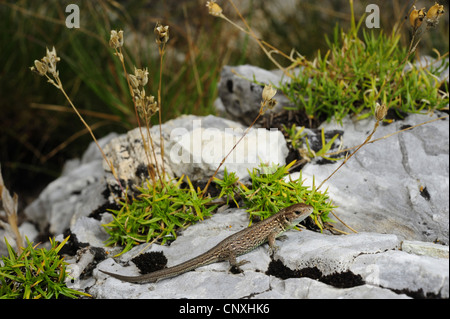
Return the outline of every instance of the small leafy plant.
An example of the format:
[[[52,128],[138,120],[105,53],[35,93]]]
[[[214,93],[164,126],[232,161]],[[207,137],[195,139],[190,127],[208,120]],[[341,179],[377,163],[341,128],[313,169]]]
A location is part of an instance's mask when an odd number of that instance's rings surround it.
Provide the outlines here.
[[[176,231],[205,218],[211,216],[211,213],[218,205],[211,205],[211,197],[202,198],[200,190],[195,189],[187,176],[187,188],[180,187],[185,177],[183,175],[176,183],[172,181],[157,181],[155,185],[148,185],[148,188],[139,188],[141,194],[130,203],[122,203],[121,210],[110,210],[114,215],[113,220],[109,223],[104,225],[106,231],[110,236],[106,243],[108,245],[121,245],[125,247],[119,255],[128,251],[137,244],[153,242],[161,238],[163,244],[169,240],[173,240],[177,238]]]
[[[280,210],[295,203],[305,203],[315,207],[312,216],[316,224],[322,231],[325,223],[334,222],[327,215],[335,208],[326,193],[322,193],[303,185],[301,174],[298,180],[290,180],[286,181],[290,168],[295,164],[295,160],[288,165],[269,167],[261,165],[261,167],[250,172],[250,176],[252,181],[252,187],[248,188],[241,184],[242,192],[242,196],[251,218],[257,217],[260,219],[266,219]]]
[[[76,298],[79,296],[85,296],[89,297],[91,295],[68,288],[64,282],[66,275],[66,264],[63,258],[58,254],[69,238],[68,236],[63,242],[59,243],[50,239],[51,247],[49,250],[43,248],[37,249],[38,244],[34,245],[27,239],[27,245],[18,255],[12,248],[6,239],[5,240],[9,255],[9,257],[2,256],[2,266],[0,266],[0,299],[14,299],[18,298],[29,299],[36,299],[43,298],[47,299],[58,298],[62,296],[70,298]]]
[[[321,140],[322,144],[320,149],[316,151],[311,148],[309,141],[305,133],[303,133],[304,129],[303,126],[297,129],[296,124],[294,124],[289,128],[283,124],[283,129],[286,133],[288,135],[287,142],[291,144],[293,148],[300,151],[304,158],[307,157],[308,161],[312,158],[317,157],[321,157],[327,160],[335,161],[339,158],[332,158],[327,155],[336,139],[338,138],[339,134],[334,135],[328,142],[326,141],[324,129],[321,130]],[[303,144],[303,138],[306,145],[306,149],[302,148]]]
[[[308,152],[308,156],[313,157],[321,157],[327,160],[335,161],[339,159],[337,158],[332,158],[326,155],[329,151],[334,142],[337,138],[339,134],[334,135],[328,142],[326,142],[324,129],[322,127],[321,134],[322,147],[320,150],[316,151],[312,150],[310,146],[307,138],[305,136],[305,141],[307,148]]]
[[[438,62],[430,70],[414,66],[405,71],[403,61],[408,54],[407,49],[399,45],[400,35],[394,31],[389,36],[382,32],[378,35],[371,31],[362,30],[362,40],[358,36],[360,24],[348,32],[340,31],[336,29],[333,42],[327,41],[331,49],[323,55],[319,52],[314,62],[304,62],[305,66],[302,72],[295,73],[291,83],[283,85],[280,88],[296,106],[290,109],[303,110],[310,119],[330,119],[334,116],[340,122],[347,114],[353,114],[363,119],[375,113],[376,103],[380,101],[397,112],[414,113],[432,109],[441,109],[448,104],[448,87],[446,93],[440,90],[442,83],[436,77],[448,67],[447,63]]]
[[[297,128],[296,124],[294,123],[290,128],[284,125],[282,126],[284,130],[288,136],[288,140],[291,144],[294,149],[299,149],[302,143],[301,140],[304,136],[305,138],[306,133],[302,132],[304,131],[304,126]]]
[[[220,198],[222,197],[226,197],[226,203],[228,206],[230,198],[234,202],[237,207],[239,208],[238,202],[236,200],[235,195],[236,195],[238,191],[237,184],[239,179],[240,178],[236,176],[235,172],[228,173],[226,166],[224,169],[224,176],[222,180],[217,178],[214,178],[214,182],[221,188],[221,191],[218,197]]]

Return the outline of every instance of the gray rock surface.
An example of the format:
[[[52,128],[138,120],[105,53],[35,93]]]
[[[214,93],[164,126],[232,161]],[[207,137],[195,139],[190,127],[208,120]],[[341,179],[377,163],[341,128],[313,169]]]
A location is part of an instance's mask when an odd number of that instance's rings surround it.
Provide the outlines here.
[[[335,211],[339,217],[356,230],[361,231],[396,234],[402,239],[432,242],[437,241],[448,245],[449,229],[449,122],[447,118],[404,132],[365,146],[353,157],[330,179],[323,185],[322,190],[328,189],[329,196],[338,207]],[[321,125],[326,131],[340,129],[345,132],[342,139],[342,148],[360,145],[371,131],[374,122],[370,120],[354,122],[346,117],[342,125],[331,123]],[[393,133],[407,126],[413,126],[438,117],[438,115],[430,115],[411,114],[403,120],[389,125],[379,127],[373,138],[374,139]],[[308,184],[312,184],[313,175],[317,185],[325,179],[340,165],[341,160],[333,164],[321,165],[307,165],[302,171],[302,175]]]
[[[80,161],[73,161],[69,162],[70,169],[65,168],[63,175],[48,185],[35,201],[32,202],[25,210],[26,217],[38,226],[39,231],[43,232],[49,226],[48,232],[55,235],[62,233],[79,218],[88,215],[99,206],[106,202],[106,200],[101,193],[106,189],[106,185],[104,177],[105,173],[102,167],[103,158],[98,150],[96,145],[92,142]],[[118,134],[112,133],[99,141],[100,146],[103,147]]]
[[[449,258],[449,246],[446,246],[427,242],[417,241],[412,241],[406,240],[402,242],[401,249],[406,252],[422,256],[429,256],[439,258]]]
[[[344,236],[335,236],[305,231],[300,232],[290,231],[273,258],[292,271],[316,268],[322,276],[343,276],[349,273],[353,276],[360,276],[361,284],[344,288],[335,287],[319,279],[306,277],[282,279],[266,273],[271,262],[266,245],[240,258],[251,262],[242,267],[244,274],[230,274],[226,262],[213,264],[155,284],[139,285],[124,283],[100,273],[97,269],[102,269],[132,275],[138,275],[137,269],[129,260],[142,251],[163,251],[171,266],[199,254],[234,232],[248,225],[247,216],[242,210],[226,211],[216,214],[210,219],[189,228],[169,247],[155,245],[146,248],[142,245],[116,259],[110,257],[98,263],[91,249],[83,249],[72,262],[70,287],[87,291],[97,298],[390,298],[435,297],[448,298],[448,247],[414,239],[418,231],[419,237],[424,234],[417,228],[405,233],[408,219],[414,225],[414,216],[401,213],[403,193],[402,189],[409,191],[414,180],[409,176],[417,176],[427,181],[426,187],[432,191],[436,182],[448,187],[442,180],[449,171],[445,167],[445,145],[436,142],[431,163],[425,159],[427,177],[420,175],[420,165],[411,164],[406,167],[417,168],[418,172],[411,170],[402,178],[397,177],[406,162],[403,150],[413,149],[417,153],[429,155],[429,151],[421,151],[417,146],[429,145],[436,137],[441,143],[446,130],[424,126],[426,132],[432,131],[429,136],[420,131],[403,133],[412,135],[415,139],[396,136],[367,146],[366,154],[362,152],[350,160],[327,184],[331,198],[338,204],[346,203],[345,210],[337,210],[338,215],[361,233]],[[112,216],[104,213],[101,222],[82,214],[70,218],[63,219],[64,225],[69,225],[72,232],[81,243],[89,243],[90,247],[103,249],[104,243],[108,236],[102,227]],[[73,206],[72,202],[85,203],[84,197],[88,192],[82,188],[87,178],[82,174],[84,165],[93,165],[89,161],[79,167],[74,166],[72,185],[65,176],[51,184],[44,194],[51,194],[55,185],[66,185],[67,189],[82,189],[64,198],[48,196],[47,204],[53,198],[55,207]],[[345,146],[356,145],[367,133],[372,123],[346,121],[339,129],[344,131],[343,142]],[[440,218],[445,222],[433,231],[437,233],[448,225],[448,207],[445,201],[431,201],[440,198],[429,190],[431,208],[440,207],[437,212],[431,214],[436,219]],[[326,177],[337,164],[319,165],[314,161],[304,168],[302,177],[307,179],[315,167],[316,186],[322,175]],[[429,118],[415,115],[402,122],[379,128],[380,135],[386,134],[406,124],[412,125]],[[119,248],[105,248],[111,257],[119,252]],[[398,212],[392,209],[375,209],[382,204],[397,208]],[[380,187],[391,182],[400,184],[394,184],[395,191],[389,191],[391,186]],[[416,147],[398,145],[411,140]],[[55,223],[53,227],[63,229],[62,225],[57,226],[55,217],[47,222]],[[369,177],[364,183],[358,183],[361,175]],[[379,176],[380,170],[389,168],[394,169]],[[344,187],[339,184],[350,180],[351,187]],[[422,216],[416,210],[417,218],[424,219],[429,213]],[[442,172],[433,179],[433,170]],[[378,144],[382,148],[377,152],[372,149]],[[357,214],[344,214],[352,208]],[[410,198],[410,203],[421,203],[416,199]],[[437,225],[427,221],[431,230]],[[429,253],[443,250],[444,254]],[[337,128],[330,125],[326,130]],[[438,126],[446,121],[437,121]],[[71,194],[67,190],[61,194]],[[415,142],[420,138],[422,143]]]
[[[448,298],[448,259],[419,256],[400,251],[400,241],[397,236],[372,233],[363,233],[344,236],[327,235],[308,231],[298,231],[292,230],[286,233],[287,238],[277,244],[281,247],[274,255],[274,260],[279,260],[291,270],[300,270],[315,267],[321,271],[322,276],[333,275],[339,278],[344,273],[349,271],[355,276],[361,276],[361,283],[353,287],[337,288],[320,280],[303,277],[284,280],[265,273],[271,262],[266,244],[237,259],[250,261],[242,266],[243,274],[231,274],[228,270],[229,266],[227,262],[223,262],[205,266],[173,278],[154,283],[140,285],[121,282],[94,269],[94,277],[98,281],[87,290],[97,298],[407,298],[419,295]],[[207,250],[229,235],[247,226],[247,215],[244,210],[230,209],[216,214],[210,219],[192,226],[186,230],[170,247],[153,245],[143,251],[163,251],[168,260],[168,267],[180,263]],[[98,269],[129,275],[139,275],[138,271],[130,259],[140,253],[146,245],[142,244],[118,258],[108,258],[97,265]]]
[[[254,78],[260,83],[278,85],[283,80],[283,76],[276,72],[272,72],[256,67],[249,65],[243,65],[241,66],[226,66],[222,69],[221,78],[218,87],[219,100],[215,102],[216,107],[223,115],[240,122],[246,125],[250,125],[254,120],[258,114],[262,98],[263,86],[253,83]],[[292,106],[292,103],[279,91],[274,98],[278,102],[273,112],[281,111],[284,106]]]

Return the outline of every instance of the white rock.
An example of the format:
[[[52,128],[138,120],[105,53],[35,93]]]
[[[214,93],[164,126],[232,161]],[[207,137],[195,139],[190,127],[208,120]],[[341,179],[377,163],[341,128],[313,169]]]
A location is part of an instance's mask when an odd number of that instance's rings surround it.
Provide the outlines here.
[[[368,284],[374,285],[396,290],[406,290],[421,293],[425,296],[430,293],[443,298],[449,298],[449,259],[441,259],[425,256],[419,256],[400,251],[387,251],[381,254],[367,254],[358,256],[350,268],[350,270],[356,274],[360,274]]]
[[[102,226],[103,222],[92,218],[84,217],[80,217],[71,228],[71,232],[76,235],[78,242],[83,243],[87,243],[91,246],[96,247],[104,247],[104,243],[109,237],[105,230]]]
[[[417,255],[434,257],[439,258],[449,258],[449,247],[447,246],[426,242],[416,241],[410,241],[404,240],[401,245],[401,249],[406,252],[415,254]]]
[[[242,267],[244,272],[240,274],[232,274],[228,272],[228,262],[221,262],[198,268],[193,271],[155,283],[141,285],[122,282],[95,270],[94,275],[98,282],[88,290],[97,298],[282,298],[408,298],[405,294],[397,291],[405,290],[408,294],[432,293],[445,298],[448,293],[448,275],[442,271],[448,266],[448,260],[412,255],[397,250],[400,242],[396,236],[370,233],[364,233],[345,236],[334,236],[306,231],[288,231],[286,239],[278,243],[279,248],[274,257],[293,270],[299,270],[310,267],[317,267],[323,275],[340,273],[349,271],[361,276],[367,282],[360,286],[341,289],[307,278],[294,278],[283,280],[265,274],[269,263],[268,246],[264,245],[238,259],[251,261]],[[172,266],[198,255],[212,247],[226,237],[248,225],[247,214],[242,210],[227,210],[215,215],[210,219],[189,227],[170,247],[154,245],[144,251],[163,251],[168,260],[168,266]],[[140,252],[145,245],[140,245],[115,260],[108,258],[99,264],[97,268],[127,275],[139,275],[138,268],[128,261]],[[409,270],[400,272],[405,266]],[[435,265],[431,266],[432,259]]]
[[[37,199],[25,208],[25,213],[28,219],[38,225],[40,232],[45,231],[49,225],[48,231],[55,235],[62,233],[81,216],[87,216],[106,201],[103,197],[102,193],[106,188],[102,166],[103,159],[96,145],[93,141],[81,161],[73,161],[70,165],[70,170],[65,169],[63,175],[48,185],[42,192]],[[98,141],[102,147],[118,134],[112,133]],[[74,165],[79,162],[79,166]],[[78,216],[74,219],[74,215]]]
[[[238,123],[212,116],[183,116],[163,124],[162,129],[164,140],[165,170],[169,176],[179,176],[186,175],[192,180],[205,179],[210,177],[215,171],[223,159],[243,135],[246,128]],[[246,136],[236,147],[219,172],[223,172],[226,166],[229,172],[235,171],[240,178],[248,176],[247,169],[258,167],[260,163],[284,165],[288,151],[284,137],[278,130],[253,129]],[[105,152],[113,164],[120,180],[126,181],[125,185],[141,185],[143,180],[148,177],[145,173],[149,162],[143,146],[142,139],[139,129],[137,128],[115,139],[105,147]],[[155,126],[150,131],[155,149],[158,165],[161,170],[159,127]],[[114,185],[115,181],[110,177],[108,182]],[[105,171],[110,171],[108,166],[104,165]],[[154,166],[154,161],[150,157],[150,161]],[[144,129],[144,136],[148,136]]]
[[[288,150],[285,140],[281,132],[277,130],[273,131],[269,131],[264,129],[253,129],[241,140],[244,130],[226,130],[198,128],[181,136],[177,142],[171,145],[170,154],[170,165],[174,173],[178,176],[185,174],[192,180],[204,179],[212,175],[220,164],[225,156],[232,150],[234,145],[238,143],[232,153],[228,157],[219,171],[221,174],[226,167],[229,172],[235,172],[237,176],[241,179],[249,176],[248,172],[255,168],[259,167],[261,162],[271,166],[275,164],[284,165]]]
[[[354,261],[355,257],[361,254],[373,254],[398,248],[400,243],[398,239],[395,235],[389,235],[373,233],[362,233],[343,236],[328,235],[307,231],[299,232],[291,232],[285,233],[288,239],[280,245],[280,249],[275,253],[275,258],[280,260],[289,268],[293,270],[314,267],[318,268],[324,275],[339,273],[346,271]]]
[[[75,213],[80,217],[89,215],[94,210],[105,202],[102,193],[106,188],[106,185],[100,181],[104,179],[104,173],[101,160],[97,160],[82,165],[68,174],[63,176],[49,184],[34,202],[25,209],[25,213],[30,220],[38,224],[40,230],[42,231],[50,224],[49,232],[53,234],[59,234],[69,227]]]
[[[257,299],[273,298],[282,299],[290,298],[305,299],[409,299],[406,295],[392,292],[391,290],[369,285],[365,285],[348,288],[336,288],[323,283],[322,282],[304,277],[306,278],[291,278],[286,280],[274,279],[271,283],[271,291],[257,295]]]

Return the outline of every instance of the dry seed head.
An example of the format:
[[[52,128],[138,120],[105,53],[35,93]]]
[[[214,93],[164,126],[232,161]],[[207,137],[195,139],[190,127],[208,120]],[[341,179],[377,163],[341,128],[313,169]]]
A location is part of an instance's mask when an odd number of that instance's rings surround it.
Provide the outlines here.
[[[58,78],[59,74],[56,68],[56,64],[60,61],[60,59],[57,55],[55,47],[53,47],[51,51],[47,48],[46,49],[46,56],[43,57],[40,61],[36,60],[34,62],[35,66],[31,67],[31,71],[35,72],[42,76],[46,75],[48,71],[49,72],[50,72],[54,78]]]
[[[154,96],[145,96],[145,92],[140,96],[136,96],[136,105],[138,113],[141,119],[143,119],[147,124],[149,123],[151,118],[158,110],[158,104]]]
[[[135,66],[135,76],[137,81],[140,86],[144,86],[147,84],[148,80],[148,76],[149,72],[148,73],[148,68],[142,69],[137,69]]]
[[[278,102],[276,101],[278,100],[272,99],[267,101],[267,106],[266,104],[267,109],[271,109],[270,110],[274,108]]]
[[[419,28],[425,16],[425,8],[423,8],[419,10],[418,11],[414,5],[413,8],[413,9],[410,14],[409,18],[411,26],[415,29]]]
[[[140,90],[137,88],[132,91],[134,91],[136,100],[138,99],[142,99],[141,100],[145,98],[146,94],[145,90],[143,87],[142,90]]]
[[[375,112],[375,116],[378,121],[379,121],[383,120],[387,113],[388,109],[386,105],[386,104],[383,103],[381,106],[379,103],[377,103]]]
[[[116,49],[123,46],[123,31],[121,30],[117,32],[116,30],[111,30],[111,33],[109,43],[110,47]]]
[[[276,89],[271,86],[273,85],[266,85],[263,90],[262,95],[262,103],[261,101],[262,112],[265,112],[266,109],[272,109],[276,106],[277,102],[273,97],[276,95],[277,91]]]
[[[149,96],[151,97],[147,97],[147,104],[152,114],[155,114],[158,110],[158,102],[156,101],[154,96]]]
[[[60,61],[60,58],[57,56],[55,47],[53,47],[51,51],[47,48],[46,49],[46,55],[41,61],[47,64],[48,68],[48,70],[52,75],[52,76],[56,78],[59,74],[56,68],[56,64]]]
[[[216,0],[211,0],[213,1],[207,1],[206,5],[208,9],[209,14],[213,15],[214,16],[221,16],[223,11],[221,7],[214,1]]]
[[[156,43],[159,45],[167,43],[169,39],[169,26],[162,26],[158,21],[157,23],[154,30],[154,31],[156,38]]]
[[[428,11],[426,17],[428,19],[437,19],[442,15],[444,14],[444,6],[442,5],[440,5],[436,2]]]
[[[129,77],[130,83],[135,93],[139,94],[139,86],[143,86],[142,87],[146,85],[148,81],[148,75],[149,73],[147,68],[143,69],[137,69],[135,66],[135,74],[133,75],[130,74]],[[145,97],[145,90],[143,94]]]
[[[46,49],[46,55],[44,58],[48,64],[49,64],[55,68],[56,68],[56,63],[60,61],[60,59],[57,55],[55,47],[53,47],[51,51],[47,48]]]
[[[130,74],[129,77],[130,83],[133,89],[137,89],[139,86],[139,81],[135,75]]]
[[[48,69],[48,68],[47,64],[42,62],[38,60],[35,60],[34,63],[35,66],[34,67],[30,67],[31,71],[35,72],[40,75],[43,76],[47,73]]]
[[[443,5],[438,5],[440,4],[436,3],[428,10],[426,17],[427,28],[433,28],[439,23],[439,19],[441,15],[445,12],[444,9]]]
[[[277,90],[272,87],[272,85],[266,85],[263,90],[262,95],[262,97],[264,101],[268,101],[270,100],[276,95],[277,91]]]

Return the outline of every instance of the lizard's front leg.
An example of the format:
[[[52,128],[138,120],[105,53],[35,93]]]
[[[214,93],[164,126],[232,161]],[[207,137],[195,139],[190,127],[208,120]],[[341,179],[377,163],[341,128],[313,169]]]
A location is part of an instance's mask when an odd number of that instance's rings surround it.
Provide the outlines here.
[[[276,244],[275,240],[277,235],[277,234],[275,231],[268,236],[269,252],[269,254],[272,256],[279,248]]]

